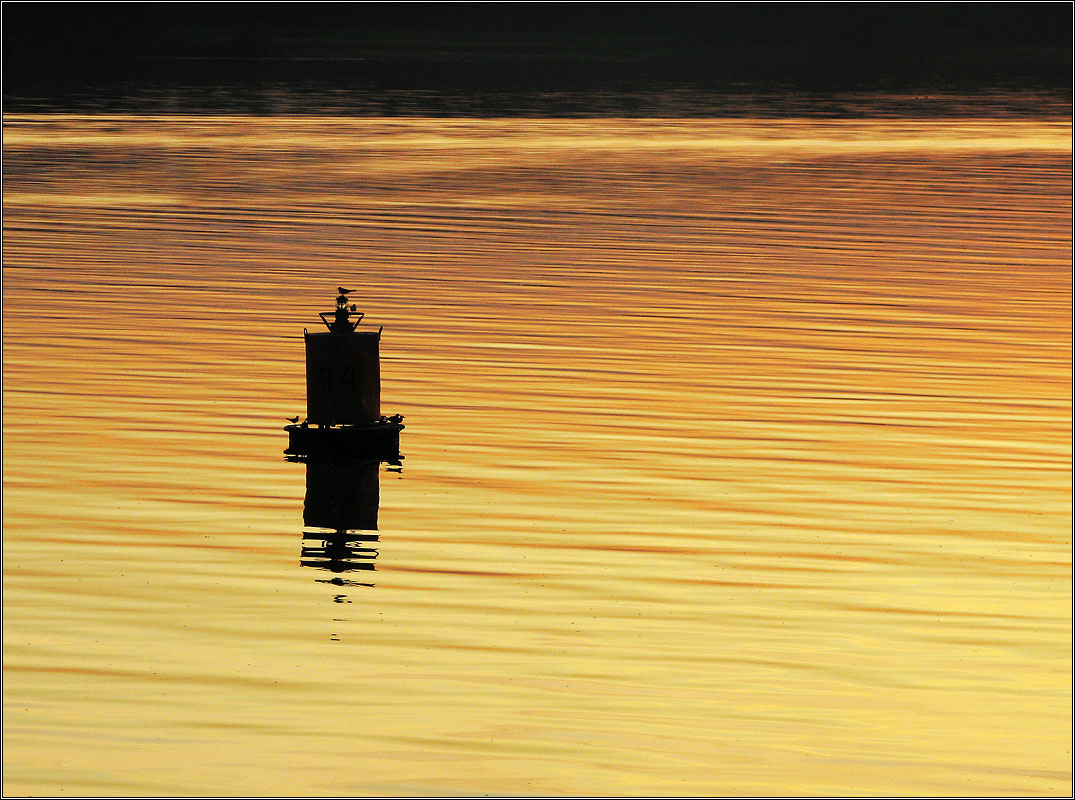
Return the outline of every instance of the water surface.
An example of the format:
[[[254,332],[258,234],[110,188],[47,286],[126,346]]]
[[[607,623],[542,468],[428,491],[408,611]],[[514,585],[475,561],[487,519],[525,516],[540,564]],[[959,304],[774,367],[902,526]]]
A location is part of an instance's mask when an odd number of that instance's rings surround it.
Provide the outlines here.
[[[4,130],[4,792],[11,794],[1070,794],[1071,129],[1069,116],[591,120],[7,115]],[[354,284],[366,324],[382,325],[383,411],[406,414],[402,467],[363,467],[353,480],[375,499],[375,569],[337,574],[302,566],[307,467],[283,459],[285,418],[304,411],[302,327],[314,327],[338,285]]]

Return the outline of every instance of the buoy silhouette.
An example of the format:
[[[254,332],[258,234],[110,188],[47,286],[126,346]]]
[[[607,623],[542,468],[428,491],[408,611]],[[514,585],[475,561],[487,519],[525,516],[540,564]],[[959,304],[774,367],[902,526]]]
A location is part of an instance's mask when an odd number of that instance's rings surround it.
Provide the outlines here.
[[[344,457],[373,457],[389,459],[398,456],[399,434],[404,428],[401,413],[386,417],[380,412],[380,378],[379,345],[383,328],[358,330],[363,314],[348,304],[343,287],[337,287],[340,292],[334,311],[318,313],[328,330],[314,333],[304,330],[306,359],[307,399],[306,420],[297,426],[298,417],[288,417],[289,446],[286,452],[292,455],[328,454]]]

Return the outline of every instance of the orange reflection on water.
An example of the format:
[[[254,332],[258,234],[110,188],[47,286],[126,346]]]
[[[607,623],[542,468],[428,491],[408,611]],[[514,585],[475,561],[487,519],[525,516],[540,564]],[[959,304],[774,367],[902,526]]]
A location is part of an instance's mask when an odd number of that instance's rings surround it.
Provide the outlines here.
[[[1071,134],[1070,120],[487,120],[36,116],[5,119],[4,261],[5,792],[151,793],[1000,794],[1070,792]],[[299,567],[305,473],[282,459],[284,419],[305,407],[301,336],[339,283],[356,283],[367,323],[386,326],[382,349],[384,410],[407,414],[402,474],[381,471],[375,587],[328,588]]]

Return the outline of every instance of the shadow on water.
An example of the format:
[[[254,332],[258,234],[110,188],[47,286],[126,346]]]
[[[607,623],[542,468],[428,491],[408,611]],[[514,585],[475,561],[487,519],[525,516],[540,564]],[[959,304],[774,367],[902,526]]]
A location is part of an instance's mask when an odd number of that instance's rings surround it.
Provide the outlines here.
[[[332,578],[321,578],[317,581],[340,587],[373,587],[373,582],[363,582],[344,577],[349,574],[374,571],[378,544],[379,478],[381,464],[388,464],[391,471],[402,471],[402,457],[398,455],[384,460],[288,456],[286,460],[306,464],[306,490],[303,513],[302,544],[300,554],[300,565],[332,573]],[[335,602],[346,602],[344,595],[336,595]]]

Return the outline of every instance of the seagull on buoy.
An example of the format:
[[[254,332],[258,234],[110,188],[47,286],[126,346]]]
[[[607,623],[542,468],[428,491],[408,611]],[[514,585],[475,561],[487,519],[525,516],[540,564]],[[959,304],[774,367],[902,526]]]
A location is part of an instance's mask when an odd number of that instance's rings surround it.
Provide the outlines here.
[[[340,295],[346,295],[354,292],[354,290],[348,290],[342,287],[337,287],[337,290]]]
[[[387,418],[390,423],[398,424],[402,423],[403,419],[404,419],[404,415],[400,414],[396,414]]]
[[[299,416],[294,416],[296,417],[291,417],[287,418],[288,421],[292,423],[298,423],[298,422],[300,418]]]

